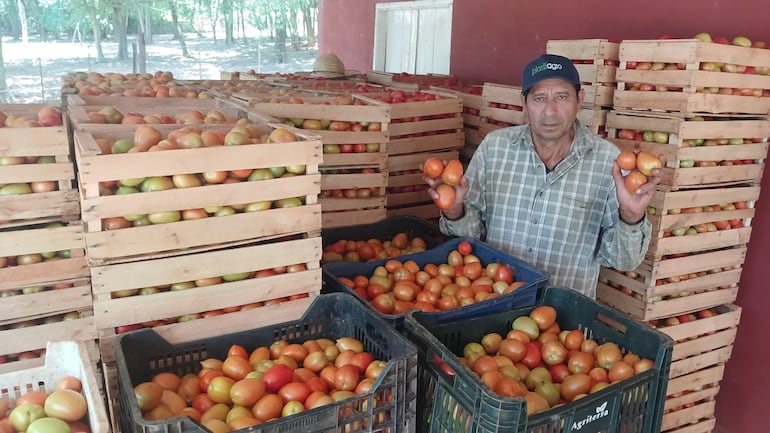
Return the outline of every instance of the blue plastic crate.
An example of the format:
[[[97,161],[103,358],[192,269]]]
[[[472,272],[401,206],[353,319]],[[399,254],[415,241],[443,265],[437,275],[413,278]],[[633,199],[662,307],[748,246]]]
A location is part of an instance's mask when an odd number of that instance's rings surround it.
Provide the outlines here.
[[[240,430],[245,433],[306,432],[311,433],[354,432],[414,432],[416,419],[417,353],[415,346],[351,296],[343,293],[318,295],[301,319],[241,332],[174,345],[169,343],[151,329],[145,329],[119,336],[116,355],[121,413],[120,417],[123,433],[208,433],[207,429],[188,417],[184,416],[157,421],[145,421],[134,397],[133,387],[142,382],[150,380],[157,372],[168,371],[181,375],[201,371],[200,361],[210,357],[224,359],[232,344],[239,344],[250,352],[260,346],[268,346],[276,340],[284,339],[290,342],[302,342],[309,339],[328,338],[333,340],[345,336],[354,337],[362,341],[364,348],[378,359],[386,360],[388,364],[370,391],[338,402]]]
[[[476,239],[470,238],[453,238],[434,248],[423,252],[405,255],[393,258],[402,262],[414,260],[421,268],[428,264],[439,264],[446,263],[448,254],[457,247],[460,242],[467,241],[472,245],[472,253],[478,257],[484,266],[497,262],[509,265],[515,270],[515,280],[528,282],[513,292],[487,300],[449,310],[424,314],[442,321],[449,321],[534,305],[538,288],[545,286],[548,280],[548,273],[517,259]],[[385,264],[387,259],[367,263],[337,262],[326,265],[323,270],[325,290],[332,292],[336,291],[352,294],[375,311],[368,301],[340,281],[340,277],[351,278],[360,275],[371,276],[376,268]],[[384,314],[377,312],[398,329],[402,328],[405,314]]]
[[[437,226],[421,218],[413,216],[393,216],[376,223],[326,229],[321,232],[323,248],[340,240],[349,240],[356,241],[360,240],[377,239],[384,241],[390,240],[397,234],[403,232],[411,239],[418,237],[422,238],[426,243],[426,249],[431,249],[454,237],[442,233]]]
[[[572,290],[561,288],[545,288],[538,298],[537,305],[551,305],[557,310],[557,319],[562,329],[580,329],[599,343],[610,341],[617,343],[622,349],[654,361],[654,368],[580,399],[535,415],[528,417],[526,403],[523,398],[502,397],[491,390],[467,367],[456,356],[468,342],[479,342],[486,333],[495,332],[505,335],[516,317],[529,314],[533,307],[450,322],[442,322],[420,312],[410,312],[405,321],[405,335],[418,346],[420,363],[418,381],[418,424],[421,431],[430,432],[457,431],[479,433],[595,433],[603,432],[650,433],[659,432],[673,345],[671,338],[654,329]]]

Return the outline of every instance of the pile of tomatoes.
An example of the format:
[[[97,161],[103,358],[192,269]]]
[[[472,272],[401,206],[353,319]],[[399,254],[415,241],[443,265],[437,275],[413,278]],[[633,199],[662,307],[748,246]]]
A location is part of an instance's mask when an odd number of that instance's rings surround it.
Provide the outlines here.
[[[480,342],[472,342],[465,345],[460,361],[466,365],[480,378],[483,383],[499,395],[510,397],[522,397],[526,400],[528,416],[545,411],[557,405],[569,403],[648,370],[654,368],[654,361],[642,358],[630,352],[624,353],[615,342],[600,343],[586,338],[580,329],[562,330],[556,320],[556,310],[547,304],[534,308],[529,315],[518,316],[505,336],[493,332],[484,335]]]
[[[72,376],[64,376],[56,382],[54,388],[50,393],[40,390],[24,392],[12,405],[8,398],[0,398],[0,433],[90,433],[91,429],[87,422],[87,401],[82,392],[82,384],[79,378]]]
[[[437,158],[431,157],[422,164],[421,169],[426,176],[432,178],[441,180],[441,183],[436,188],[439,198],[434,200],[437,206],[443,210],[449,209],[455,202],[455,186],[460,184],[464,170],[462,163],[458,160],[451,160],[445,163]]]
[[[413,309],[429,312],[443,311],[472,304],[510,293],[525,285],[525,281],[514,281],[515,269],[506,264],[490,263],[485,266],[472,251],[472,245],[467,241],[461,241],[456,248],[448,253],[446,264],[427,264],[421,269],[414,260],[400,261],[396,259],[389,259],[383,265],[376,268],[371,276],[357,275],[352,279],[343,277],[338,278],[382,314],[402,314]]]
[[[341,239],[333,243],[326,246],[322,255],[322,261],[327,262],[342,261],[365,262],[401,256],[402,255],[426,251],[426,243],[424,239],[418,236],[414,237],[410,239],[407,233],[403,232],[399,232],[393,236],[390,240],[383,241],[373,238],[365,241],[361,240],[357,241]]]
[[[351,337],[342,337],[335,341],[325,338],[312,339],[299,344],[280,339],[267,346],[260,346],[249,353],[243,346],[232,344],[224,360],[209,358],[201,361],[201,370],[196,374],[188,374],[182,377],[170,372],[159,372],[151,380],[134,386],[134,395],[145,420],[160,420],[178,416],[189,416],[215,433],[233,431],[338,402],[373,390],[375,382],[387,367],[387,361],[375,359],[373,355],[365,350],[361,341]],[[392,395],[386,392],[375,394],[374,404],[385,404],[392,401]],[[367,408],[363,405],[350,409],[366,412]]]

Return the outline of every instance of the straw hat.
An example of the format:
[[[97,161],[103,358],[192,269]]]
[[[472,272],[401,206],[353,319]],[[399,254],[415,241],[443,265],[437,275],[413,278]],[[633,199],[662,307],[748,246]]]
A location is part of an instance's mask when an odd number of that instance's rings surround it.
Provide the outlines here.
[[[319,76],[336,77],[345,75],[345,68],[343,63],[334,53],[326,53],[318,56],[313,65],[313,70],[312,75]]]

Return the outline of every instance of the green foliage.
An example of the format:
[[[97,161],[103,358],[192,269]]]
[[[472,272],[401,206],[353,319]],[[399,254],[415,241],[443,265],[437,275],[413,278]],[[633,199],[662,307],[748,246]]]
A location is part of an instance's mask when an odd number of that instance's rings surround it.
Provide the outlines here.
[[[294,17],[304,17],[303,11],[312,11],[311,18],[315,18],[318,5],[318,0],[157,0],[150,3],[150,13],[155,31],[167,33],[172,32],[170,9],[170,1],[175,3],[181,27],[186,31],[196,30],[202,32],[208,32],[215,28],[217,32],[224,28],[225,14],[233,18],[232,25],[238,25],[241,16],[247,28],[256,29],[265,34],[274,34],[277,29],[284,28],[288,31],[304,32],[305,28],[316,28],[314,22],[308,27],[303,23],[288,22]],[[111,0],[25,0],[26,11],[30,34],[35,35],[41,30],[56,38],[69,38],[78,26],[82,35],[88,35],[91,25],[89,17],[94,12],[108,38],[113,36],[113,7],[116,2]],[[0,21],[0,32],[4,35],[12,35],[17,31],[19,19],[15,0],[0,0],[0,14],[6,18]],[[121,1],[122,6],[129,17],[129,33],[135,32],[137,14],[146,5],[133,1]],[[293,39],[300,35],[288,34]]]

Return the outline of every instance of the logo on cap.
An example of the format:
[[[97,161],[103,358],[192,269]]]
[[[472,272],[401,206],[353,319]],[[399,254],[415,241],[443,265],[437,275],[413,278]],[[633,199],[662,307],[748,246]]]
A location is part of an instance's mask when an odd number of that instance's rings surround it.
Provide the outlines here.
[[[555,63],[547,62],[532,68],[531,75],[533,76],[537,74],[538,73],[548,70],[552,70],[554,71],[563,69],[563,65],[559,63]]]

